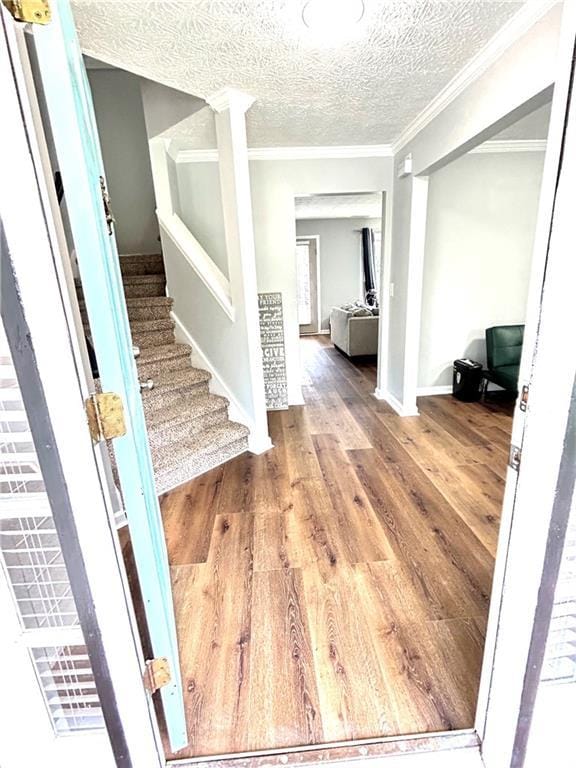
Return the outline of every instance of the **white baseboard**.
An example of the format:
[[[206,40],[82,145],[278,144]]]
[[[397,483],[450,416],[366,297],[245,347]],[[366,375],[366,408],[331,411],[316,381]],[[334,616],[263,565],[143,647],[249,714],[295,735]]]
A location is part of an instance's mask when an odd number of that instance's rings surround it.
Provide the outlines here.
[[[248,438],[248,446],[249,450],[252,454],[259,455],[264,453],[273,448],[274,446],[269,435],[268,434],[262,435],[256,435],[251,432]]]
[[[208,371],[211,375],[209,388],[212,393],[225,397],[229,402],[228,413],[231,420],[244,425],[250,430],[248,442],[250,452],[260,454],[272,448],[273,444],[267,432],[261,434],[255,429],[253,421],[238,402],[236,398],[210,360],[179,319],[172,310],[171,316],[175,323],[175,336],[177,341],[187,344],[191,347],[191,361],[193,366]]]
[[[452,385],[450,384],[448,385],[435,385],[423,387],[419,387],[417,390],[417,397],[425,396],[452,394]]]
[[[417,407],[405,406],[392,394],[377,387],[373,394],[376,399],[385,401],[389,404],[397,414],[403,417],[414,416],[418,416],[419,414]]]
[[[437,385],[422,387],[417,388],[417,397],[452,394],[452,384],[448,385]],[[487,387],[488,391],[503,391],[501,387],[491,382],[489,382]]]

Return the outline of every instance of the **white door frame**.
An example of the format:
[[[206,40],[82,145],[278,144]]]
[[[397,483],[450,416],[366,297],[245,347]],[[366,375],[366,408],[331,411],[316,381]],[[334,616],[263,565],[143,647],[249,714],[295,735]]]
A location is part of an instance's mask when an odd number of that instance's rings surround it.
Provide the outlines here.
[[[511,534],[501,539],[492,602],[489,633],[476,726],[486,768],[509,768],[517,728],[529,649],[557,483],[576,360],[576,350],[569,343],[558,356],[558,340],[566,341],[566,330],[576,326],[576,307],[572,297],[575,278],[571,247],[576,237],[571,205],[576,194],[576,140],[564,144],[565,115],[570,102],[571,72],[565,71],[556,86],[545,185],[549,198],[541,208],[540,245],[547,248],[542,270],[545,280],[537,350],[534,360],[518,484],[508,482],[503,525]],[[1,210],[14,260],[31,338],[40,340],[35,350],[62,467],[67,483],[74,519],[92,599],[117,700],[118,715],[136,768],[162,765],[155,728],[141,682],[142,656],[130,617],[129,598],[111,516],[111,508],[100,480],[86,425],[83,404],[86,388],[71,346],[58,278],[58,251],[41,168],[33,142],[23,122],[13,83],[1,78],[4,126],[11,140],[0,145],[3,173],[0,178]],[[432,766],[482,766],[479,747],[472,745],[455,750],[448,746],[456,734],[443,734],[434,739],[422,736],[420,753],[408,756],[403,748],[410,738],[393,739],[400,747],[387,765],[405,768]],[[566,22],[563,60],[567,69],[573,53],[576,9],[572,8]],[[13,692],[0,693],[0,697],[9,718]],[[10,66],[5,48],[0,45],[0,66],[4,73]],[[524,379],[530,379],[530,360],[523,365]],[[573,137],[576,133],[573,113],[569,122]],[[370,748],[358,752],[368,759]],[[31,269],[30,253],[36,255]]]
[[[484,759],[489,768],[507,767],[514,748],[514,737],[519,721],[520,710],[540,589],[545,573],[547,543],[559,487],[566,480],[559,475],[568,423],[576,364],[576,350],[574,344],[565,345],[567,329],[576,327],[576,308],[573,298],[576,270],[572,254],[576,233],[572,203],[576,195],[576,101],[573,91],[574,67],[573,60],[576,41],[576,3],[564,5],[563,28],[559,58],[561,66],[555,86],[536,237],[525,340],[520,371],[519,386],[529,385],[528,407],[525,417],[517,404],[511,442],[522,450],[521,465],[516,484],[513,471],[509,469],[498,549],[476,725],[483,742]]]
[[[315,330],[308,332],[303,335],[311,335],[321,333],[321,281],[320,258],[320,235],[296,235],[296,243],[314,241],[315,247],[316,273],[316,290],[314,300],[316,307],[316,313],[317,321]]]
[[[44,417],[45,461],[51,461],[52,507],[98,689],[108,726],[108,734],[78,734],[36,743],[43,765],[65,766],[78,764],[154,768],[164,765],[163,752],[149,697],[143,686],[144,662],[113,518],[113,508],[88,430],[84,401],[89,391],[73,339],[75,330],[67,320],[71,315],[48,190],[51,179],[45,177],[17,57],[11,18],[1,4],[2,22],[0,30],[0,100],[2,104],[4,141],[0,142],[0,211],[19,294],[9,290],[7,263],[3,262],[3,289],[14,302],[9,316],[31,342],[31,349],[23,349],[28,396],[44,397],[47,410],[43,416],[40,407],[31,412]],[[0,742],[0,761],[5,768],[16,768],[30,756],[34,739],[46,731],[41,722],[31,723],[25,711],[26,699],[17,695],[23,682],[14,681],[13,688],[3,684],[0,696],[2,715],[2,738]]]

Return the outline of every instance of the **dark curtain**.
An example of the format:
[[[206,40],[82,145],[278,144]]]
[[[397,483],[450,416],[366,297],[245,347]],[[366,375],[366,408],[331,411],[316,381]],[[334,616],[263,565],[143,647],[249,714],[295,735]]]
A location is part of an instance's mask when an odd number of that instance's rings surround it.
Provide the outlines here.
[[[365,292],[367,296],[372,295],[375,290],[375,272],[374,249],[374,234],[372,229],[366,227],[362,229],[362,246]]]

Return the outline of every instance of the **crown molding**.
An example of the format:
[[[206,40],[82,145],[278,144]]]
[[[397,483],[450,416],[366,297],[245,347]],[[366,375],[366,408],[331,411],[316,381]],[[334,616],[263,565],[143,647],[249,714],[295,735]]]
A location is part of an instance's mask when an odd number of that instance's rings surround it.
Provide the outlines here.
[[[166,154],[175,162],[177,162],[178,158],[179,149],[177,143],[173,139],[167,138],[163,138],[159,137],[156,139],[152,139],[159,141],[163,143]]]
[[[529,0],[454,77],[402,132],[392,144],[394,154],[398,153],[421,131],[445,109],[468,87],[493,65],[510,46],[519,39],[553,7],[560,4],[560,0]]]
[[[383,157],[393,157],[392,147],[390,144],[378,145],[325,146],[321,147],[309,146],[248,148],[248,160],[291,160],[324,159],[368,158]],[[182,149],[177,152],[177,162],[181,163],[188,162],[213,162],[218,160],[218,149],[186,150]]]
[[[358,145],[352,146],[318,147],[292,147],[248,148],[248,160],[292,160],[315,159],[336,159],[382,157],[392,157],[392,145]],[[485,142],[471,150],[468,154],[495,153],[532,152],[545,152],[547,144],[546,140],[494,140]],[[174,161],[178,163],[205,162],[217,162],[219,157],[217,149],[179,149],[176,145],[169,143],[167,151]]]
[[[380,145],[320,146],[279,147],[261,148],[248,148],[249,159],[260,160],[278,160],[321,159],[354,158],[393,157],[392,147],[389,143]]]
[[[218,149],[209,149],[189,150],[179,149],[173,158],[177,163],[206,162],[217,162],[219,158]]]
[[[256,98],[242,91],[232,88],[223,88],[211,95],[206,97],[206,101],[215,112],[220,113],[232,109],[236,109],[244,113],[251,107]]]
[[[536,152],[546,152],[547,142],[544,138],[544,140],[496,140],[488,141],[470,150],[469,154],[498,153]]]

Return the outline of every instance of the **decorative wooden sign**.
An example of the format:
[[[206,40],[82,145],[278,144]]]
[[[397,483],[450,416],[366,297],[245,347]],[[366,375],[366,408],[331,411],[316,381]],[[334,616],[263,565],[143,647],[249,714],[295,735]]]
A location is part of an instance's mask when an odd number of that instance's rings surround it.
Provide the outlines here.
[[[283,317],[282,296],[280,292],[259,294],[259,309],[261,344],[262,348],[266,403],[268,410],[288,409],[287,382]]]

